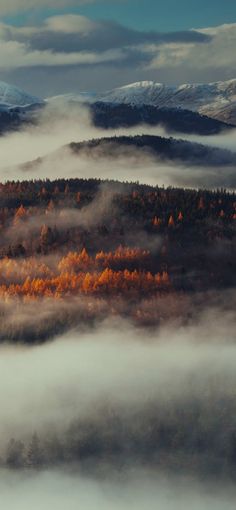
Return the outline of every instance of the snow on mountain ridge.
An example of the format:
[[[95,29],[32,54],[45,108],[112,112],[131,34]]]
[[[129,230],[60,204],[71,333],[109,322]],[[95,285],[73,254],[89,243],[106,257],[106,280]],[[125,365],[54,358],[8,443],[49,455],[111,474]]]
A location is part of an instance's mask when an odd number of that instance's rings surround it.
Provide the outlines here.
[[[42,100],[34,96],[29,94],[17,87],[4,82],[0,80],[0,103],[3,109],[15,107],[26,107],[35,104],[42,104],[43,102]]]
[[[99,102],[117,104],[126,104],[138,106],[149,105],[161,108],[182,109],[194,111],[226,122],[235,124],[236,114],[236,78],[231,80],[208,83],[186,83],[176,86],[172,86],[152,81],[142,81],[133,83],[100,93],[92,92],[78,92],[61,95],[49,98],[45,101],[27,93],[19,88],[0,81],[0,111],[10,111],[15,109],[25,112],[32,108],[48,103],[52,104],[55,106],[61,102],[70,103],[90,103]]]
[[[96,96],[96,100],[104,102],[118,104],[123,103],[137,105],[149,105],[164,108],[186,109],[217,118],[220,120],[226,120],[230,123],[231,115],[235,122],[236,86],[236,78],[225,82],[220,81],[206,84],[202,83],[191,84],[187,83],[176,86],[171,86],[151,81],[138,82],[114,89]],[[222,113],[224,108],[227,108],[227,116]]]
[[[148,104],[160,107],[176,107],[185,108],[198,111],[202,108],[214,108],[226,106],[236,101],[236,79],[232,79],[228,81],[213,82],[208,84],[200,83],[193,84],[185,83],[178,86],[172,86],[152,81],[142,81],[133,83],[100,93],[92,92],[80,92],[67,94],[53,97],[48,99],[48,101],[55,101],[64,99],[68,101],[93,102],[97,101],[117,103],[142,104]],[[17,87],[0,81],[0,103],[3,107],[26,106],[34,104],[42,104],[44,101],[34,96],[29,94]]]
[[[207,84],[197,83],[199,84],[182,84],[176,87],[153,82],[139,82],[123,87],[117,88],[100,95],[100,97],[103,101],[107,101],[119,103],[120,101],[125,102],[131,102],[136,105],[141,100],[143,104],[151,104],[155,106],[172,106],[189,107],[196,110],[203,104],[210,102],[224,101],[225,102],[233,100],[236,98],[236,80],[231,80],[227,82],[214,82]]]

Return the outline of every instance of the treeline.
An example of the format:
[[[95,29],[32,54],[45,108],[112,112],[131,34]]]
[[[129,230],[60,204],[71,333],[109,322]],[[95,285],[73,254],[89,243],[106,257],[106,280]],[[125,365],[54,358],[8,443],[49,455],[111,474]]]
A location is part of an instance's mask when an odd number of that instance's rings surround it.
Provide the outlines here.
[[[169,187],[167,188],[142,184],[138,182],[122,182],[115,180],[87,179],[83,178],[51,180],[50,179],[40,180],[7,181],[4,183],[0,183],[0,208],[16,208],[23,204],[24,207],[33,206],[47,205],[50,199],[55,200],[58,205],[76,205],[77,193],[81,193],[80,197],[83,201],[91,199],[97,194],[98,190],[102,190],[104,194],[112,191],[116,195],[123,201],[135,199],[144,200],[147,205],[153,205],[159,209],[162,205],[173,211],[173,206],[182,209],[188,208],[196,211],[199,207],[199,200],[201,199],[201,209],[205,211],[205,215],[209,215],[211,209],[216,207],[218,203],[228,207],[235,208],[236,200],[236,196],[235,192],[229,192],[225,189],[218,189],[214,191],[203,189],[198,190]],[[95,140],[87,143],[95,144],[98,142]]]
[[[213,403],[203,398],[198,401],[192,401],[182,408],[174,407],[159,408],[156,404],[133,413],[130,409],[123,414],[116,411],[114,407],[100,409],[95,418],[90,417],[75,421],[63,431],[57,432],[52,429],[47,433],[39,434],[35,432],[28,440],[11,438],[6,445],[1,444],[1,465],[13,469],[38,469],[66,464],[79,465],[82,469],[85,462],[95,463],[100,460],[112,461],[125,463],[127,459],[135,458],[145,462],[154,463],[162,467],[167,463],[168,467],[188,468],[214,475],[229,473],[236,475],[236,432],[230,399],[225,398],[222,410],[222,403],[218,398],[213,397]],[[222,431],[222,425],[224,417],[227,425]]]
[[[168,273],[173,288],[183,290],[235,285],[236,273],[235,269],[236,251],[236,195],[223,190],[215,191],[151,187],[134,183],[122,183],[96,180],[68,179],[70,180],[9,182],[0,185],[0,282],[8,288],[13,283],[24,284],[23,280],[13,280],[11,273],[15,264],[15,271],[20,275],[24,267],[24,277],[55,279],[58,275],[47,259],[51,256],[58,258],[79,256],[81,261],[81,252],[85,253],[90,263],[80,267],[82,273],[88,273],[87,281],[94,272],[101,273],[105,270],[134,272],[134,280],[137,274],[151,273],[152,277]],[[137,286],[142,291],[140,281]],[[48,285],[55,288],[55,283]]]
[[[109,103],[97,102],[89,106],[95,126],[106,129],[111,128],[131,127],[140,124],[144,124],[154,126],[160,125],[170,132],[193,133],[201,135],[211,135],[218,134],[224,130],[228,130],[232,127],[228,124],[188,110],[173,108],[160,108],[150,105],[115,104]]]
[[[236,164],[236,154],[230,150],[217,148],[197,143],[179,139],[150,135],[138,135],[136,136],[123,136],[102,138],[76,143],[72,142],[69,146],[74,153],[79,153],[84,154],[88,157],[92,157],[96,158],[101,157],[106,158],[113,157],[119,157],[123,154],[128,155],[135,151],[136,156],[138,150],[144,153],[150,154],[160,160],[165,159],[169,161],[181,161],[189,165],[212,166],[231,166]]]

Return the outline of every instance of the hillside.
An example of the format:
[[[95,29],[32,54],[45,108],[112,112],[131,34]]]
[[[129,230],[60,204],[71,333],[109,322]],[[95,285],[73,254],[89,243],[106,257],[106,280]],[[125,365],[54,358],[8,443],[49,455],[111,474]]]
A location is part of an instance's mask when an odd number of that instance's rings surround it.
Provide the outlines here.
[[[80,153],[90,157],[97,157],[101,158],[118,157],[124,154],[128,155],[132,153],[132,150],[137,150],[148,153],[154,157],[161,160],[180,161],[193,165],[215,166],[232,165],[236,165],[236,154],[228,150],[220,149],[201,144],[176,139],[157,136],[144,135],[138,136],[125,136],[101,138],[83,142],[75,143],[71,143],[70,147],[73,153]]]
[[[161,108],[150,105],[118,104],[98,102],[89,106],[92,116],[93,123],[96,127],[108,129],[111,128],[132,127],[141,124],[145,124],[151,126],[162,126],[168,133],[173,133],[177,132],[182,133],[204,135],[215,135],[230,129],[230,125],[192,111],[178,108]]]
[[[150,325],[175,320],[186,320],[198,307],[198,300],[201,293],[229,289],[236,284],[236,196],[223,191],[216,191],[164,188],[112,181],[73,179],[54,181],[37,181],[11,182],[1,185],[0,206],[1,237],[0,242],[0,290],[2,325],[0,338],[23,339],[30,342],[46,338],[79,323],[88,325],[109,315],[111,304],[114,315],[128,317],[138,325]],[[35,320],[25,330],[23,316],[17,324],[15,314],[9,317],[9,309],[22,306],[34,307],[37,301],[46,300],[48,304],[48,322]],[[57,317],[57,300],[61,308],[61,316]]]

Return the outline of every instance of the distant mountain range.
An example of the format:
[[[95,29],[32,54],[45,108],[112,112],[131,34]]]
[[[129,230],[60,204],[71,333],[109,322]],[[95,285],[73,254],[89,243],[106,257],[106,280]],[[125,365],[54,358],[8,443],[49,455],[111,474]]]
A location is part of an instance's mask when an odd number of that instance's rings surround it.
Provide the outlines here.
[[[176,87],[172,87],[152,82],[139,82],[102,93],[88,93],[68,94],[49,98],[45,100],[31,95],[16,87],[0,82],[0,133],[10,129],[17,129],[23,122],[37,118],[37,111],[48,104],[56,107],[62,103],[74,106],[82,103],[90,108],[93,120],[95,126],[105,128],[131,127],[140,124],[145,124],[153,126],[162,125],[168,132],[193,133],[203,135],[217,134],[224,130],[236,126],[236,79],[225,82],[219,82],[207,84],[187,84]]]
[[[170,86],[150,81],[144,81],[117,88],[103,93],[89,93],[85,92],[76,94],[68,94],[49,98],[48,101],[53,102],[63,101],[72,102],[93,103],[98,102],[114,104],[125,104],[138,106],[143,105],[148,105],[160,108],[183,109],[193,111],[219,120],[225,122],[236,125],[236,79],[223,82],[217,82],[206,84],[185,84],[178,86]]]

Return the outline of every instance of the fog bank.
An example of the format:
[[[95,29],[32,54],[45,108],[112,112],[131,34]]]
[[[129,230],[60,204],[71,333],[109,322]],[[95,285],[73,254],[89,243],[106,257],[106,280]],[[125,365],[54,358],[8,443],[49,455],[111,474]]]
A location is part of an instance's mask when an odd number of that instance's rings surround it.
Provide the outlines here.
[[[36,125],[32,126],[26,125],[19,132],[9,133],[0,138],[1,161],[0,166],[0,179],[4,181],[10,179],[20,180],[37,178],[82,177],[93,177],[133,181],[155,185],[197,187],[219,187],[234,188],[236,184],[235,167],[208,167],[207,161],[201,167],[197,167],[179,162],[158,162],[151,154],[130,149],[129,154],[120,152],[118,157],[108,159],[99,157],[91,159],[80,155],[74,155],[67,149],[63,147],[72,142],[77,142],[104,137],[126,135],[136,135],[147,134],[163,136],[171,136],[160,126],[154,127],[142,125],[126,129],[99,129],[94,127],[88,110],[80,105],[72,108],[62,103],[56,107],[50,105],[42,111]],[[214,136],[174,135],[177,139],[183,139],[222,148],[235,149],[236,131],[233,131]],[[38,158],[46,158],[36,164],[22,168],[20,165]]]
[[[162,474],[156,474],[149,470],[136,467],[130,471],[116,472],[109,471],[105,477],[106,470],[103,469],[103,474],[98,477],[91,475],[82,475],[57,471],[49,471],[28,475],[24,474],[20,475],[5,471],[0,473],[0,480],[1,502],[4,509],[11,510],[50,510],[54,509],[59,510],[141,510],[145,509],[150,510],[181,510],[191,508],[191,510],[235,510],[235,488],[231,485],[227,485],[222,489],[220,485],[195,482],[191,479],[183,479],[173,476],[168,479]]]

